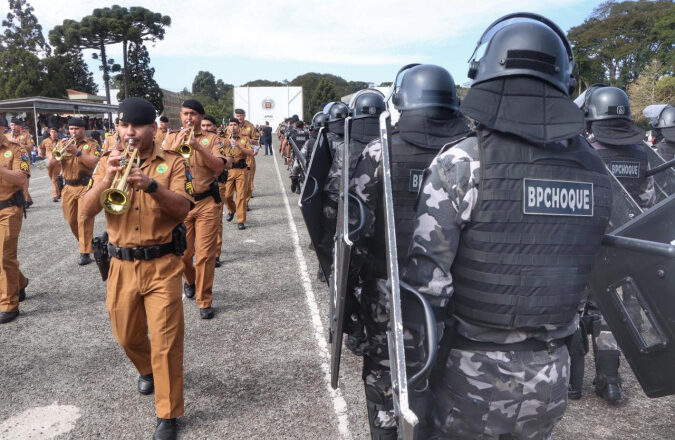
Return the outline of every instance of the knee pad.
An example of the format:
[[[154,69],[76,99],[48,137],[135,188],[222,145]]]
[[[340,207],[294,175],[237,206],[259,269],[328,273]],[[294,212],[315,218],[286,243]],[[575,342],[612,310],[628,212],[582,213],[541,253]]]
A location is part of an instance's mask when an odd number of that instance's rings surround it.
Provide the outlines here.
[[[369,424],[372,440],[397,440],[398,437],[396,425],[396,421],[391,419],[393,416],[393,399],[391,395],[388,395],[375,384],[375,386],[366,384],[365,387]],[[392,422],[394,426],[391,426]]]

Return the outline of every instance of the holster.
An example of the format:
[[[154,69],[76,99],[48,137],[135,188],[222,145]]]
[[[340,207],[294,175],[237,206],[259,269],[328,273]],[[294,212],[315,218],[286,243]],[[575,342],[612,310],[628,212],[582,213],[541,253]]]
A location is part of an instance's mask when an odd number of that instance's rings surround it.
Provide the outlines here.
[[[100,272],[102,280],[107,281],[110,265],[110,257],[108,249],[108,233],[104,232],[101,236],[94,237],[92,240],[92,244],[94,256],[94,258]]]
[[[228,172],[229,171],[225,170],[217,177],[217,181],[220,183],[225,183],[227,180],[228,176]]]
[[[218,180],[214,180],[210,185],[209,190],[215,202],[218,204],[222,203],[222,199],[221,198],[219,189]]]
[[[186,235],[186,226],[182,223],[176,226],[172,232],[172,240],[174,244],[174,253],[179,256],[182,256],[187,248],[188,245]]]

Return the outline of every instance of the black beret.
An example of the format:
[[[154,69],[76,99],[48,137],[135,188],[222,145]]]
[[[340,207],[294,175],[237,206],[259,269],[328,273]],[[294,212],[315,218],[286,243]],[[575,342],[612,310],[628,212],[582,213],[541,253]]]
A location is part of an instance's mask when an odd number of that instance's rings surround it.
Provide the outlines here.
[[[58,131],[58,127],[54,126],[50,126],[49,125],[48,130],[54,130]]]
[[[246,114],[246,113],[243,109],[239,108],[235,109],[234,113],[237,114]]]
[[[185,108],[189,108],[194,110],[200,114],[204,116],[205,112],[204,108],[200,102],[195,99],[187,99],[182,103],[182,107]]]
[[[217,125],[217,123],[214,117],[210,115],[205,115],[203,119],[207,120],[214,124],[215,125]]]
[[[117,116],[114,121],[115,126],[116,125],[119,124],[119,119]]]
[[[16,117],[12,117],[10,121],[12,123],[21,125],[22,124],[22,120],[20,118]]]
[[[68,123],[67,124],[68,126],[72,126],[85,127],[84,119],[76,117],[72,117],[68,119]]]
[[[148,101],[142,98],[136,97],[132,97],[122,101],[119,105],[119,120],[128,123],[136,125],[148,125],[154,123],[156,116],[156,112],[154,106]]]
[[[159,120],[161,121],[159,122],[167,122],[168,124],[169,120],[168,117],[165,116],[161,116]]]
[[[239,120],[235,117],[230,117],[229,122],[233,122],[239,124]]]
[[[4,117],[0,116],[0,126],[6,127],[10,126],[9,125]]]

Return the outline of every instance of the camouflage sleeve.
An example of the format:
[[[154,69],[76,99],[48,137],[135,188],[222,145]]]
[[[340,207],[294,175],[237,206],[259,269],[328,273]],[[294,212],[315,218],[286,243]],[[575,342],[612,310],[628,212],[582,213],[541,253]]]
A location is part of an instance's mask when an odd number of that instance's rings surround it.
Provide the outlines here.
[[[336,144],[335,154],[329,171],[326,180],[324,187],[324,191],[330,202],[336,204],[338,203],[340,180],[342,169],[342,156],[345,143],[341,142]]]
[[[640,189],[640,193],[639,197],[637,201],[640,207],[644,209],[647,209],[653,206],[656,200],[656,196],[654,180],[653,176],[648,176],[643,182]]]
[[[462,227],[469,219],[477,194],[476,177],[478,162],[472,158],[470,153],[461,148],[454,147],[436,157],[426,171],[424,181],[417,201],[415,227],[408,254],[403,270],[402,278],[425,295],[432,305],[445,308],[453,293],[452,277],[450,269],[456,256]]]
[[[359,241],[373,237],[375,228],[375,213],[380,198],[381,188],[380,174],[381,148],[380,140],[376,140],[367,145],[363,152],[357,161],[353,174],[350,180],[350,191],[358,197],[363,204],[365,209],[365,226],[361,232],[360,236],[356,238],[357,246]]]

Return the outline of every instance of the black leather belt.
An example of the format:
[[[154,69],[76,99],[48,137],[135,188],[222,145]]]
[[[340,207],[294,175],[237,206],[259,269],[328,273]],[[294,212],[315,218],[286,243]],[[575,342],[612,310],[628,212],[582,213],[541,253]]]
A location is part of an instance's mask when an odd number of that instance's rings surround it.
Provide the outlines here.
[[[524,341],[513,343],[502,344],[491,342],[474,341],[456,333],[453,339],[451,348],[456,349],[472,351],[542,351],[546,350],[550,353],[561,346],[565,345],[565,339],[561,339],[548,341],[543,341],[532,339],[528,339]]]
[[[84,186],[88,185],[90,178],[90,176],[83,176],[78,179],[72,180],[64,179],[64,183],[65,185],[78,186]]]
[[[204,192],[195,194],[194,193],[193,198],[195,201],[199,201],[204,199],[208,197],[212,197],[213,195],[211,191],[212,190],[209,190]]]
[[[233,164],[232,167],[234,169],[241,169],[248,168],[248,166],[246,163],[245,159],[243,159]]]
[[[151,260],[174,252],[175,246],[173,242],[159,245],[145,247],[127,248],[116,247],[114,244],[108,243],[108,247],[109,255],[118,259],[127,261],[140,260]]]
[[[18,206],[18,205],[14,199],[15,198],[10,198],[10,199],[0,202],[0,210],[13,206]]]

